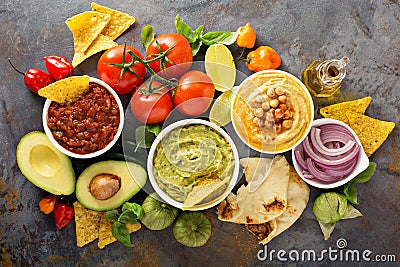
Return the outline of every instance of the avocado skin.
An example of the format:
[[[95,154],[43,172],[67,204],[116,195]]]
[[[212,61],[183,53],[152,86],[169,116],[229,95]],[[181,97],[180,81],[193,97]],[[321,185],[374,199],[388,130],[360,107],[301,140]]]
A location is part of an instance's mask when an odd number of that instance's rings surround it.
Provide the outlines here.
[[[101,161],[88,166],[80,175],[77,180],[75,191],[76,196],[79,202],[88,209],[99,211],[105,211],[117,208],[130,199],[137,193],[139,192],[146,182],[147,178],[147,173],[145,169],[138,164],[131,162],[107,160],[109,161]],[[112,174],[121,178],[121,187],[117,193],[112,197],[106,200],[98,200],[92,196],[89,190],[89,184],[93,177],[94,177],[100,174]]]
[[[56,149],[44,132],[36,131],[32,131],[21,138],[16,150],[16,159],[21,172],[32,184],[54,195],[69,195],[73,193],[75,189],[76,177],[70,158]],[[46,169],[46,164],[50,166],[49,162],[56,163],[57,165],[57,169],[54,174],[45,176],[40,172]],[[60,161],[53,161],[57,157]],[[38,151],[42,151],[44,153],[36,152]]]

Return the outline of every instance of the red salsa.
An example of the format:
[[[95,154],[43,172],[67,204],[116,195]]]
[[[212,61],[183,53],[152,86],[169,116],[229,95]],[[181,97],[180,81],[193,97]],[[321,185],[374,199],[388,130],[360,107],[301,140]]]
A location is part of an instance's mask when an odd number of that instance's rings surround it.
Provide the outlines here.
[[[48,117],[47,124],[57,142],[66,149],[74,153],[81,154],[86,154],[95,152],[104,148],[112,141],[118,130],[120,118],[120,113],[118,105],[114,97],[102,86],[96,83],[90,83],[90,87],[89,92],[80,99],[74,102],[62,105],[52,101],[48,111]]]

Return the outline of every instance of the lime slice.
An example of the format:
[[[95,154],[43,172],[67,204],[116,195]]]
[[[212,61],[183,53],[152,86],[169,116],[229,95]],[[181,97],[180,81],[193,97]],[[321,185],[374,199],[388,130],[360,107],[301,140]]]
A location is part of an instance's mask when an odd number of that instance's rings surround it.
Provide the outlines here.
[[[207,75],[212,79],[215,85],[215,89],[222,92],[230,90],[234,86],[236,75],[236,69],[233,57],[229,49],[225,45],[221,44],[215,44],[208,47],[205,56],[205,67]]]
[[[231,102],[233,94],[233,90],[229,90],[222,93],[215,101],[212,107],[211,108],[209,116],[210,122],[212,122],[219,126],[224,126],[228,124],[231,120],[230,109],[231,111]]]

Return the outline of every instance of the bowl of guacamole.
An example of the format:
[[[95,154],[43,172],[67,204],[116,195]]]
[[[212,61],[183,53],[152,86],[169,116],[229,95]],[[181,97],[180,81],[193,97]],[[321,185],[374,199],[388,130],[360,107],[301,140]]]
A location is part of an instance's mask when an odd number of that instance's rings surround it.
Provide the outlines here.
[[[207,209],[216,205],[226,198],[237,182],[239,171],[239,159],[238,152],[234,143],[227,133],[221,128],[214,124],[208,121],[200,119],[186,119],[174,123],[166,127],[157,137],[150,148],[147,166],[150,181],[152,186],[158,195],[167,203],[178,208],[186,210],[200,210]]]

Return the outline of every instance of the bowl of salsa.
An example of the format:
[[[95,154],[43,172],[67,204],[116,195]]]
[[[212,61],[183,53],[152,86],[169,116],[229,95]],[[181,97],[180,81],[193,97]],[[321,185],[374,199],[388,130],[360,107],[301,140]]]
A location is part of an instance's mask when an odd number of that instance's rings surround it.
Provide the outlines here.
[[[76,158],[92,158],[101,155],[110,149],[117,141],[122,131],[124,120],[124,112],[122,104],[116,92],[106,83],[96,78],[90,77],[89,82],[89,91],[74,102],[69,102],[62,104],[47,99],[44,105],[42,116],[44,130],[49,139],[57,149],[68,156]]]

